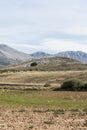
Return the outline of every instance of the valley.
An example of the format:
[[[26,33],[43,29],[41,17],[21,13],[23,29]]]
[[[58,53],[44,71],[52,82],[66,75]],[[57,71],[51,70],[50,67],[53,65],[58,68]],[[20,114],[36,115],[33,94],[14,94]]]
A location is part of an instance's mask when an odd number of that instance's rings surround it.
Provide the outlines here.
[[[40,52],[41,53],[33,54],[32,56],[28,55],[30,58],[26,60],[26,58],[14,63],[8,64],[7,63],[0,67],[0,123],[0,130],[33,130],[57,130],[55,129],[62,130],[66,130],[64,129],[71,130],[86,130],[87,128],[87,95],[87,91],[64,91],[56,90],[66,81],[74,79],[78,79],[82,81],[83,83],[87,83],[87,64],[82,62],[75,59],[65,57],[61,57],[46,55],[45,54]],[[10,54],[11,58],[15,59],[17,57],[11,56]],[[18,57],[19,60],[23,57]],[[7,61],[2,58],[3,60],[7,62]],[[33,56],[36,58],[31,58]],[[40,56],[43,55],[43,57]],[[0,62],[2,62],[1,59]],[[39,56],[38,58],[36,57]]]

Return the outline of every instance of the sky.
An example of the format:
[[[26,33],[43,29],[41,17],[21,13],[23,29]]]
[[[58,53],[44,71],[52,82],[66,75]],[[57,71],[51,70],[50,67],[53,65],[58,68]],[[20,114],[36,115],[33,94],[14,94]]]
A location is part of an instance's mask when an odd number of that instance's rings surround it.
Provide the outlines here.
[[[18,50],[23,51],[21,52],[32,53],[38,51],[43,51],[49,53],[57,53],[63,51],[70,51],[68,50],[77,51],[82,51],[87,52],[87,0],[0,0],[0,44],[6,44]]]

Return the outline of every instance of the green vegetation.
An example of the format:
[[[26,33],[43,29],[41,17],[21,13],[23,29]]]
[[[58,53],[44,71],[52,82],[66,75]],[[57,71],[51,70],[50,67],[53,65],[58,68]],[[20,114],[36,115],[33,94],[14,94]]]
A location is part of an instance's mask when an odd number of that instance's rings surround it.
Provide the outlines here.
[[[81,91],[83,87],[83,82],[77,79],[74,79],[66,81],[62,84],[61,88],[62,90],[73,91]]]
[[[0,91],[0,106],[7,107],[21,107],[20,112],[24,112],[25,111],[24,107],[31,107],[42,108],[40,107],[45,108],[47,108],[52,109],[50,108],[65,109],[83,109],[87,107],[87,93],[81,92],[64,92],[60,91],[62,92],[46,91],[3,91],[5,92]],[[57,113],[63,113],[63,111],[57,111]]]
[[[63,82],[60,88],[59,87],[57,88],[52,89],[55,91],[63,90],[61,91],[87,91],[87,83],[85,83],[78,79],[70,79],[72,80],[67,80]]]
[[[36,113],[42,113],[53,112],[54,115],[63,114],[64,114],[65,111],[62,109],[48,109],[44,110],[33,110],[34,113],[38,112]]]
[[[83,86],[82,90],[87,91],[87,84],[86,82]]]

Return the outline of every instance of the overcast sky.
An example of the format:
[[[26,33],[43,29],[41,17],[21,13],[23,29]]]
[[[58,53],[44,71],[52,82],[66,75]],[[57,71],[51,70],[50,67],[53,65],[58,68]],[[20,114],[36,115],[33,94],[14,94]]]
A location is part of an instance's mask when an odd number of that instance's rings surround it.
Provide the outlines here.
[[[87,52],[87,0],[0,0],[0,44],[5,44],[9,45],[14,48],[15,48],[24,52],[30,53],[38,51],[44,51],[50,53],[56,53],[61,51],[74,50],[76,51],[79,50]]]

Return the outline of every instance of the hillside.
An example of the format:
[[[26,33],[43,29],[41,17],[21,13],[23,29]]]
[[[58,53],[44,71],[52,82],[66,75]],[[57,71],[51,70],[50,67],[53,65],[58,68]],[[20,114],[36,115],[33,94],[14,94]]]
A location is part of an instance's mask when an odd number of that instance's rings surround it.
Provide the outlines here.
[[[53,55],[43,52],[34,52],[36,53],[32,53],[31,56],[34,58],[32,59],[44,58],[53,56]]]
[[[43,70],[44,67],[47,71],[48,70],[52,68],[53,71],[53,66],[55,71],[56,69],[57,68],[58,71],[58,69],[57,67],[59,67],[60,70],[61,69],[61,65],[63,70],[66,65],[68,68],[69,69],[73,67],[71,66],[70,68],[70,65],[67,66],[67,64],[71,64],[72,63],[66,63],[64,62],[69,62],[73,61],[71,62],[75,61],[74,66],[73,66],[74,68],[77,64],[77,60],[78,61],[82,61],[80,62],[78,62],[79,64],[83,64],[81,62],[83,62],[85,64],[87,64],[87,53],[86,53],[79,51],[70,51],[62,52],[55,54],[50,54],[43,52],[36,52],[31,54],[27,54],[22,52],[20,52],[6,45],[2,44],[0,44],[0,67],[1,67],[14,64],[14,65],[21,62],[21,64],[22,62],[21,66],[23,69],[24,67],[24,66],[28,68],[30,68],[30,64],[28,61],[28,63],[26,61],[33,59],[33,60],[29,62],[32,62],[35,60],[38,62],[38,66],[37,69],[39,66],[39,69]],[[63,60],[60,63],[60,65],[59,65],[59,60],[61,60]],[[23,62],[25,62],[27,63],[23,63],[22,63]],[[70,57],[71,60],[69,60]],[[60,58],[63,57],[65,58]],[[84,66],[86,65],[81,65]],[[56,59],[60,59],[58,60]],[[68,61],[67,59],[68,58]],[[75,60],[72,60],[73,59]],[[56,63],[58,64],[55,64]],[[76,65],[75,64],[76,62]],[[48,66],[50,67],[47,67]],[[79,66],[78,67],[79,69]]]
[[[64,52],[60,52],[56,54],[50,54],[42,52],[38,52],[31,54],[30,54],[33,58],[33,59],[37,58],[35,59],[40,58],[53,57],[63,57],[70,58],[80,61],[84,63],[87,63],[87,53],[80,51],[66,51]]]
[[[2,44],[0,44],[0,66],[3,66],[12,64],[16,64],[16,63],[25,61],[30,59],[32,57],[28,54],[26,54],[18,51],[6,45]]]
[[[66,52],[61,52],[54,55],[59,57],[60,56],[61,57],[65,57],[75,59],[80,61],[84,63],[87,63],[87,53],[80,51],[64,51]]]
[[[12,65],[2,68],[2,70],[20,70],[18,71],[24,70],[28,70],[33,71],[31,70],[35,70],[39,71],[37,70],[44,71],[52,71],[67,70],[83,70],[87,69],[87,65],[82,63],[79,61],[68,58],[60,57],[53,57],[49,58],[43,58],[30,60],[26,62],[15,64],[17,65]],[[32,63],[36,63],[36,64],[35,66],[31,66]]]

